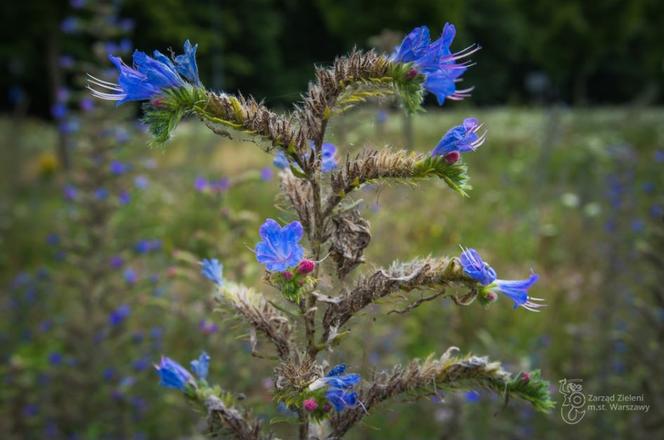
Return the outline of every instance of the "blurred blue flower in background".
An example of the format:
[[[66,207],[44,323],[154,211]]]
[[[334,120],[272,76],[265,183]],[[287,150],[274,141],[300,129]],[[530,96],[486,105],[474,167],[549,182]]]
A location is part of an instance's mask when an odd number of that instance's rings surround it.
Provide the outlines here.
[[[122,304],[110,313],[109,318],[109,323],[113,326],[117,326],[124,322],[126,318],[131,314],[131,307],[127,304]]]
[[[207,378],[209,368],[210,356],[206,352],[202,352],[196,360],[192,360],[190,364],[194,373],[199,379],[204,380]]]
[[[216,285],[220,287],[223,285],[223,265],[216,259],[204,259],[200,262],[201,266],[201,271],[202,275],[211,281]]]
[[[287,158],[285,153],[281,150],[280,150],[276,152],[274,157],[273,164],[276,168],[281,169],[285,169],[289,166],[289,162]]]
[[[322,156],[321,171],[325,173],[330,172],[337,168],[336,155],[336,146],[331,143],[324,143],[322,146]]]

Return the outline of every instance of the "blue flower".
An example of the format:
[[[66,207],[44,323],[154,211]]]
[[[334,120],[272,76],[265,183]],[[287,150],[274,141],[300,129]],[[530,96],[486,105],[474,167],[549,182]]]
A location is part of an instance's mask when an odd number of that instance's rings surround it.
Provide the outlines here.
[[[309,390],[313,391],[322,387],[327,387],[326,397],[330,404],[334,407],[336,411],[342,411],[347,407],[354,407],[358,402],[358,395],[354,388],[361,380],[360,374],[343,374],[346,369],[345,364],[339,364],[330,370],[326,376],[318,379],[309,385]]]
[[[123,276],[126,283],[131,285],[136,283],[138,276],[135,270],[131,268],[127,268],[123,273]]]
[[[205,259],[200,262],[202,267],[201,272],[203,276],[204,276],[215,284],[220,287],[223,285],[223,267],[217,259]]]
[[[125,191],[122,191],[118,196],[118,200],[121,205],[125,205],[129,204],[131,200],[131,196],[129,192]]]
[[[321,171],[325,173],[332,171],[337,168],[336,153],[336,146],[331,143],[323,143],[322,146]],[[275,155],[273,162],[273,164],[276,168],[285,169],[291,166],[288,158],[283,151],[279,150]],[[315,145],[313,141],[309,141],[309,145],[312,151],[315,149]],[[298,169],[300,168],[296,165],[293,165]]]
[[[338,376],[344,373],[346,369],[346,365],[342,363],[343,364],[338,364],[331,369],[326,376],[327,377],[333,377]]]
[[[479,283],[485,286],[494,282],[497,278],[495,270],[487,263],[483,261],[477,250],[471,248],[463,250],[460,259],[464,272]]]
[[[281,169],[285,169],[289,167],[289,163],[288,159],[285,154],[282,150],[277,151],[277,152],[274,157],[273,164],[276,168]]]
[[[431,153],[434,156],[446,156],[451,153],[463,153],[476,150],[486,140],[486,132],[481,135],[476,134],[483,127],[476,118],[465,118],[463,123],[448,130]]]
[[[109,195],[109,191],[105,188],[99,188],[95,190],[95,198],[100,201],[101,201],[105,200],[108,196]]]
[[[260,228],[259,234],[262,239],[255,247],[257,262],[265,265],[268,271],[280,272],[297,265],[302,259],[304,255],[304,249],[299,243],[303,235],[303,228],[300,222],[296,221],[282,227],[273,219],[267,219]]]
[[[514,308],[522,307],[531,311],[538,311],[537,309],[545,305],[537,303],[543,299],[528,296],[528,289],[538,281],[539,277],[538,275],[533,273],[529,278],[521,280],[496,280],[494,284],[495,290],[509,297],[514,303]]]
[[[123,304],[109,314],[109,323],[113,326],[117,326],[121,324],[131,313],[131,309],[129,305]]]
[[[484,262],[478,252],[473,249],[463,249],[460,257],[460,261],[465,273],[483,286],[483,293],[487,295],[493,295],[495,299],[495,291],[503,294],[511,299],[514,303],[514,308],[522,307],[530,311],[536,311],[545,305],[537,303],[543,299],[528,296],[528,289],[538,281],[538,275],[533,273],[529,278],[522,280],[504,280],[498,279],[495,271],[488,263]]]
[[[115,160],[114,160],[110,163],[109,168],[109,170],[112,174],[117,176],[123,174],[128,171],[129,167],[129,166],[119,161]]]
[[[465,393],[465,397],[468,402],[471,403],[475,403],[479,401],[481,396],[479,392],[474,390],[470,390]]]
[[[354,391],[344,391],[343,389],[335,388],[330,388],[326,393],[326,397],[330,404],[334,407],[337,412],[341,412],[347,407],[353,407],[357,405],[358,399],[358,394]]]
[[[186,83],[185,79],[196,86],[200,86],[195,58],[196,47],[187,41],[185,45],[185,54],[176,56],[173,61],[159,51],[153,51],[153,58],[141,51],[133,51],[133,67],[129,67],[119,57],[108,56],[119,72],[118,85],[92,77],[89,83],[99,89],[90,88],[94,96],[101,99],[116,101],[120,104],[130,101],[137,101],[150,100],[168,89],[183,87]]]
[[[336,151],[336,147],[331,143],[322,143],[322,156],[321,171],[325,173],[333,171],[337,167],[336,156],[335,158]]]
[[[71,34],[77,32],[80,28],[81,24],[79,20],[75,17],[65,17],[65,19],[61,22],[60,27],[61,31],[66,34]]]
[[[207,179],[201,176],[197,176],[194,182],[194,187],[197,191],[201,192],[205,191],[209,184]]]
[[[192,369],[196,375],[199,379],[204,380],[207,378],[209,367],[210,360],[210,356],[206,353],[202,352],[196,360],[192,360],[190,364],[191,364]]]
[[[173,360],[165,356],[162,356],[160,363],[155,366],[160,379],[160,385],[167,388],[172,388],[184,391],[188,385],[195,385],[195,379],[188,370]]]
[[[469,62],[456,63],[460,60],[479,50],[479,46],[473,45],[457,53],[452,53],[450,48],[456,34],[455,26],[446,22],[440,39],[430,43],[429,30],[425,27],[418,27],[406,36],[398,48],[392,56],[393,61],[404,63],[413,63],[415,70],[424,76],[423,88],[437,96],[438,104],[443,106],[445,99],[458,100],[468,97],[473,88],[457,90],[456,83],[460,81],[460,77],[469,66]]]
[[[268,167],[265,167],[261,169],[260,173],[260,177],[262,181],[269,181],[273,178],[273,174],[274,174],[272,169]]]
[[[422,26],[414,29],[405,37],[393,55],[393,59],[404,63],[413,62],[423,57],[429,48],[430,44],[430,35],[428,27]]]
[[[199,77],[196,59],[196,52],[198,45],[192,45],[189,40],[186,40],[184,44],[184,54],[175,56],[174,59],[175,67],[178,73],[194,85],[200,86],[201,84]]]

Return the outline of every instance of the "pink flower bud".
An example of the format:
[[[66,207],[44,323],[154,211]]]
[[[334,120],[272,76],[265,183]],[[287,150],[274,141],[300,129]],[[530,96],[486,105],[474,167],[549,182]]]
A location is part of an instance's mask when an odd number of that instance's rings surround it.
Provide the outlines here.
[[[523,382],[528,383],[530,380],[530,374],[527,372],[522,372],[520,376],[520,378]]]
[[[444,158],[448,164],[452,164],[456,163],[460,158],[460,153],[457,151],[453,151],[444,156]]]
[[[293,276],[292,272],[286,271],[282,272],[281,273],[281,274],[284,280],[289,281],[293,278]]]
[[[315,262],[311,260],[307,259],[304,259],[299,263],[298,268],[298,272],[301,274],[305,275],[311,273],[315,268]]]
[[[489,292],[487,292],[485,297],[488,302],[494,302],[496,301],[498,296],[497,295],[495,292],[491,291]]]
[[[303,403],[303,407],[306,411],[311,412],[315,411],[318,407],[318,402],[314,399],[305,399]]]
[[[165,107],[163,100],[164,99],[159,98],[155,98],[150,101],[150,104],[156,108],[161,108]]]
[[[418,74],[418,72],[415,68],[411,68],[406,74],[406,78],[407,80],[411,80],[415,78]]]

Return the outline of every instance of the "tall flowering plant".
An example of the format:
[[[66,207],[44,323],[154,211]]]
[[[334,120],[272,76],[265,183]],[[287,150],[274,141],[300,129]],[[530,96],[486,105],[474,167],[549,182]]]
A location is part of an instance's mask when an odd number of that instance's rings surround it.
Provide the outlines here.
[[[151,56],[135,51],[132,67],[112,56],[120,75],[116,84],[92,78],[90,86],[96,97],[119,102],[144,101],[145,120],[158,144],[166,141],[183,115],[195,115],[215,133],[226,136],[238,132],[260,138],[280,169],[281,189],[296,217],[286,223],[268,218],[259,229],[260,239],[255,246],[256,260],[265,267],[265,283],[281,294],[273,297],[224,278],[222,261],[202,260],[202,274],[215,286],[215,297],[221,306],[241,317],[250,328],[252,353],[275,359],[273,399],[297,414],[299,438],[339,439],[383,402],[405,393],[423,396],[439,390],[460,391],[483,388],[507,398],[523,399],[542,412],[553,408],[547,382],[541,379],[539,371],[511,373],[484,357],[463,355],[453,346],[439,357],[433,356],[366,377],[347,372],[346,364],[330,366],[326,358],[347,332],[346,326],[360,311],[382,299],[402,292],[429,291],[433,294],[412,301],[404,313],[437,298],[448,298],[462,307],[477,302],[488,306],[504,294],[518,308],[539,312],[542,300],[529,296],[529,290],[537,280],[535,273],[523,280],[499,280],[494,269],[473,249],[463,249],[459,257],[429,257],[359,274],[353,283],[346,278],[364,262],[364,251],[371,242],[370,226],[351,199],[355,191],[364,185],[383,180],[412,181],[441,178],[454,191],[465,196],[470,188],[462,155],[476,150],[487,138],[480,121],[470,117],[448,131],[428,155],[400,149],[367,149],[337,164],[337,147],[325,142],[329,120],[372,97],[396,96],[407,112],[419,111],[426,92],[434,94],[439,104],[468,97],[471,90],[457,87],[469,65],[465,59],[479,48],[475,46],[453,53],[454,26],[446,23],[441,38],[431,41],[428,29],[422,26],[409,33],[391,56],[359,51],[337,58],[330,68],[317,67],[314,80],[301,101],[290,114],[277,114],[252,98],[208,91],[201,83],[196,65],[196,46],[186,41],[182,54],[169,58],[157,51]],[[163,384],[178,389],[207,409],[209,430],[212,435],[230,434],[241,439],[271,438],[270,429],[241,407],[234,395],[196,379],[185,368],[166,358],[156,367]],[[268,357],[258,344],[266,340],[275,352]],[[320,281],[336,277],[335,289]],[[206,375],[209,360],[205,358]]]

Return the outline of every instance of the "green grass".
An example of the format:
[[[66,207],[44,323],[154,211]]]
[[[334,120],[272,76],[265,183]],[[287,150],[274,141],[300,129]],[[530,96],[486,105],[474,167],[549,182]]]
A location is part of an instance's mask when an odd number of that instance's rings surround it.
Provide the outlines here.
[[[407,316],[385,314],[416,294],[371,308],[348,324],[355,334],[329,356],[333,361],[342,360],[364,374],[434,352],[442,353],[450,346],[503,361],[514,372],[538,367],[555,386],[559,378],[583,377],[595,392],[629,392],[638,388],[633,376],[615,377],[618,389],[600,389],[601,349],[615,331],[599,318],[607,295],[613,295],[606,243],[634,243],[644,238],[628,228],[634,219],[648,220],[648,208],[662,193],[661,165],[654,162],[655,151],[664,147],[664,109],[502,109],[458,110],[420,114],[414,117],[412,145],[408,145],[402,129],[403,117],[392,112],[383,128],[375,125],[375,110],[357,110],[331,125],[329,141],[337,144],[341,157],[366,145],[430,151],[446,130],[471,114],[479,118],[489,131],[488,140],[478,151],[464,155],[473,188],[465,199],[434,178],[411,186],[389,183],[357,191],[354,197],[363,199],[362,212],[371,221],[373,237],[367,252],[367,262],[358,272],[421,255],[459,255],[459,245],[477,248],[503,279],[526,277],[531,269],[542,275],[531,294],[544,298],[550,306],[538,314],[514,309],[505,297],[485,309],[477,304],[461,308],[443,300],[426,303]],[[165,248],[164,265],[180,267],[187,276],[170,281],[169,292],[200,313],[206,300],[194,267],[181,262],[171,251],[185,252],[192,258],[220,255],[227,265],[226,275],[261,288],[261,273],[252,255],[259,225],[265,217],[292,219],[292,214],[274,207],[278,181],[254,181],[232,188],[223,198],[195,193],[192,180],[199,175],[210,177],[237,176],[271,164],[271,157],[252,143],[218,138],[193,121],[176,128],[172,140],[164,149],[124,151],[124,159],[134,164],[148,157],[155,159],[158,167],[151,173],[152,185],[114,218],[116,230],[138,238],[149,236],[161,237]],[[63,175],[44,166],[56,140],[51,128],[41,123],[0,120],[0,131],[5,146],[1,158],[11,179],[2,187],[0,279],[6,284],[20,269],[40,266],[50,253],[43,240],[63,220],[60,187]],[[383,412],[372,413],[350,438],[412,439],[439,438],[442,432],[453,438],[513,438],[525,424],[532,427],[540,438],[556,438],[570,431],[555,412],[548,416],[531,414],[515,401],[503,411],[502,402],[485,397],[475,405],[449,395],[443,405],[426,401],[388,404]],[[246,327],[214,313],[234,352],[232,360],[219,359],[211,374],[215,381],[249,395],[258,392],[259,413],[271,417],[277,415],[260,382],[270,374],[270,362],[254,359],[242,350]],[[613,211],[607,200],[607,176],[625,172],[633,173],[629,209],[621,211],[619,232],[608,233],[605,226]],[[609,419],[587,421],[587,427],[606,423],[623,433],[630,414],[616,413]],[[186,360],[192,350],[173,333],[169,352]],[[642,191],[643,183],[656,182],[655,192]],[[177,328],[173,318],[165,320],[165,325]],[[331,277],[325,278],[322,286],[330,285]],[[332,264],[323,265],[331,274]]]

